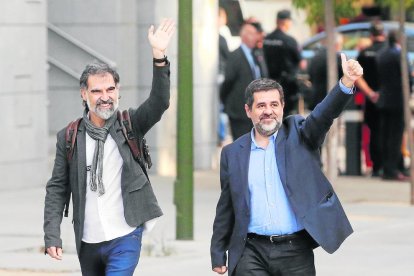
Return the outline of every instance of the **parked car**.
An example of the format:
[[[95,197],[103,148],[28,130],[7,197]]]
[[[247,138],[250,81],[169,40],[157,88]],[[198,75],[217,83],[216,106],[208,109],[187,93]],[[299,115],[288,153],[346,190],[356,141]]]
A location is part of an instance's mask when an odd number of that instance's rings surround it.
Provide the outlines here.
[[[358,54],[358,50],[357,48],[358,42],[362,39],[371,37],[369,31],[371,24],[370,22],[359,22],[338,26],[336,29],[336,31],[342,34],[344,39],[343,52],[349,57],[356,58]],[[307,60],[311,59],[314,55],[316,50],[322,46],[322,41],[326,38],[326,34],[324,31],[313,36],[302,44],[302,57]],[[405,31],[407,38],[408,53],[409,59],[411,64],[413,64],[414,58],[414,23],[405,23]],[[387,33],[391,30],[399,28],[399,22],[391,21],[383,21],[384,29],[385,33]]]

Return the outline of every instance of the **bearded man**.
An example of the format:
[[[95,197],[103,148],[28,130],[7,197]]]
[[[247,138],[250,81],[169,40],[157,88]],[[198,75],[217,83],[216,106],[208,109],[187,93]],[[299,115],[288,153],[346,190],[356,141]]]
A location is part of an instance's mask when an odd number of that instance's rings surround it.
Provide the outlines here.
[[[258,79],[250,83],[245,92],[245,109],[247,116],[253,121],[253,130],[222,149],[220,170],[221,194],[217,206],[211,243],[211,258],[213,271],[223,275],[228,269],[229,275],[280,276],[311,276],[316,274],[315,270],[313,249],[319,245],[330,254],[337,250],[341,244],[353,231],[342,207],[330,183],[321,171],[320,148],[331,125],[352,97],[354,82],[362,76],[362,68],[356,60],[348,60],[341,54],[343,77],[322,102],[318,104],[307,118],[297,115],[288,116],[283,120],[284,97],[283,89],[278,82],[268,79]]]
[[[107,64],[95,62],[86,66],[80,78],[80,92],[85,108],[82,119],[77,130],[76,142],[73,146],[73,156],[69,159],[65,128],[57,134],[56,155],[52,175],[46,186],[44,217],[44,236],[46,252],[52,259],[60,260],[64,257],[60,228],[67,195],[72,193],[73,209],[73,223],[77,251],[83,275],[92,276],[132,276],[140,258],[142,232],[148,223],[162,214],[146,172],[134,158],[122,130],[121,122],[117,119],[118,103],[120,96],[119,74]],[[148,39],[152,48],[153,66],[153,78],[152,89],[148,99],[138,107],[128,109],[132,126],[131,136],[143,137],[160,119],[169,106],[170,94],[170,64],[165,54],[175,30],[175,22],[170,19],[164,19],[158,28],[150,27],[148,31]]]

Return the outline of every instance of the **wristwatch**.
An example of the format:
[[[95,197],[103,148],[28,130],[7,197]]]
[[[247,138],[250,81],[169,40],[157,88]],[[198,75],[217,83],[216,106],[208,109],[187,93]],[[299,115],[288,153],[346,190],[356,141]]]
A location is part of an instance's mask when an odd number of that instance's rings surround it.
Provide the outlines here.
[[[164,57],[160,59],[154,58],[153,57],[153,62],[156,63],[164,63],[164,61],[167,65],[169,62],[167,56],[164,55]]]

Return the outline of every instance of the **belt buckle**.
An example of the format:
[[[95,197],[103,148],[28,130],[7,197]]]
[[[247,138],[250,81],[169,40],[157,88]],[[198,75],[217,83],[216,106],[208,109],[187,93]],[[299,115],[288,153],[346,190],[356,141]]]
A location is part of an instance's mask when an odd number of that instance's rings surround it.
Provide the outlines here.
[[[271,243],[274,243],[273,238],[274,236],[276,238],[280,236],[281,235],[270,235],[269,238]]]

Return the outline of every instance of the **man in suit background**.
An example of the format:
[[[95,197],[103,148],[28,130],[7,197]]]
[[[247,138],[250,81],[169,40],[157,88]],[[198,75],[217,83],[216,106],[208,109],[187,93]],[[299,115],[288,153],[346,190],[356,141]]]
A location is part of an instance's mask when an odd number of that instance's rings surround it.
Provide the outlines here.
[[[404,106],[401,67],[401,48],[397,31],[393,30],[388,33],[388,46],[382,49],[379,53],[377,57],[378,79],[380,80],[379,87],[379,98],[377,103],[380,113],[381,126],[380,127],[382,143],[383,179],[403,181],[407,181],[410,179],[404,173],[404,167],[401,149],[404,129]],[[408,77],[410,80],[410,68],[408,68],[409,75]]]
[[[220,99],[224,106],[224,110],[229,118],[233,140],[235,140],[242,135],[251,129],[252,125],[244,110],[244,92],[248,84],[253,80],[258,78],[265,77],[264,72],[256,58],[253,52],[260,38],[261,34],[257,24],[245,23],[240,29],[241,46],[231,53],[228,58],[225,71],[225,78],[220,89]]]
[[[73,209],[73,221],[77,251],[83,275],[93,276],[112,275],[132,275],[138,263],[141,247],[141,240],[144,224],[162,214],[145,171],[133,157],[117,117],[119,93],[119,75],[114,69],[103,63],[94,63],[87,65],[80,79],[80,89],[85,108],[82,120],[79,125],[72,158],[68,159],[67,144],[65,135],[66,129],[61,130],[57,135],[56,154],[52,176],[47,184],[44,213],[44,237],[46,251],[53,259],[62,260],[62,241],[60,235],[60,226],[68,193],[72,193]],[[170,93],[169,64],[165,53],[175,29],[174,22],[166,18],[155,31],[152,25],[148,32],[148,38],[152,48],[153,60],[153,85],[149,98],[140,106],[129,110],[134,137],[143,137],[154,124],[158,122],[169,105]]]
[[[315,275],[313,248],[319,245],[329,253],[335,252],[353,230],[331,185],[322,172],[320,165],[320,148],[331,125],[352,97],[354,83],[362,74],[362,67],[354,60],[348,60],[341,54],[343,77],[328,95],[311,113],[306,119],[298,115],[283,118],[284,98],[283,89],[277,82],[267,79],[254,80],[247,88],[245,110],[254,125],[253,129],[222,150],[220,170],[221,194],[217,206],[211,242],[211,258],[213,271],[223,275],[228,270],[230,276],[250,275],[259,276],[277,275],[288,276],[310,276]]]

